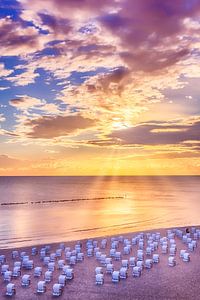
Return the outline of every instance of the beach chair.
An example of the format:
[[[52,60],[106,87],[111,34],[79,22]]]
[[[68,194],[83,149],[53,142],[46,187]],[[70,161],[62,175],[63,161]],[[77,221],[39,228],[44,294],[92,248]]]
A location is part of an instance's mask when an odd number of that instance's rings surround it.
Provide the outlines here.
[[[108,257],[106,257],[105,262],[106,266],[108,264],[112,264],[112,258]]]
[[[36,247],[33,247],[31,250],[31,254],[32,256],[36,256],[38,253],[38,251]]]
[[[120,276],[119,271],[113,271],[112,276],[112,282],[114,283],[118,283],[120,280]]]
[[[146,269],[151,269],[153,265],[153,260],[151,259],[147,259],[146,258],[145,263],[144,265]]]
[[[5,272],[8,271],[9,271],[9,265],[5,265],[5,264],[1,266],[1,273],[3,276]]]
[[[130,267],[134,267],[136,263],[136,258],[134,257],[130,257],[129,259],[129,263]]]
[[[105,249],[107,245],[107,239],[103,239],[101,242],[101,247],[100,245],[101,249]]]
[[[58,260],[58,268],[59,270],[63,270],[64,264],[65,266],[65,261],[63,260]]]
[[[95,270],[95,274],[103,274],[103,268],[101,267],[96,267]]]
[[[65,250],[65,244],[64,243],[60,243],[59,247],[61,250]]]
[[[100,261],[101,265],[105,266],[106,264],[106,254],[101,254],[101,256]]]
[[[99,251],[98,250],[95,254],[96,261],[97,260],[99,260],[100,262],[101,256],[102,253]]]
[[[70,267],[69,265],[64,265],[63,268],[62,275],[66,275],[67,270],[71,268]]]
[[[66,252],[64,253],[69,252],[71,251],[71,248],[69,247],[65,247],[64,251]]]
[[[119,273],[120,279],[126,279],[128,276],[127,268],[125,267],[121,267]]]
[[[75,257],[74,255],[70,257],[69,264],[71,265],[75,265],[76,263],[76,255]]]
[[[106,273],[108,274],[112,274],[114,270],[113,264],[107,264],[106,267]]]
[[[15,261],[14,263],[14,267],[20,267],[20,270],[22,265],[21,261]]]
[[[47,283],[51,282],[52,278],[52,272],[50,271],[46,271],[45,274],[44,279],[46,283]]]
[[[129,265],[128,259],[123,259],[122,262],[122,267],[124,267],[128,269]]]
[[[154,253],[152,259],[153,259],[153,263],[159,263],[159,254]]]
[[[100,252],[100,248],[98,247],[94,247],[96,248],[93,248],[95,254],[95,256],[97,252]]]
[[[147,247],[146,250],[146,255],[151,256],[152,252],[152,248],[151,247]]]
[[[49,262],[47,268],[48,266],[48,271],[49,271],[53,272],[55,269],[55,263],[53,262]]]
[[[93,246],[96,247],[98,247],[98,241],[96,240],[93,241]]]
[[[168,252],[168,246],[166,245],[162,245],[162,246],[161,250],[162,254],[167,254]]]
[[[28,287],[30,284],[31,283],[30,276],[29,274],[25,274],[22,276],[21,285],[24,287]]]
[[[13,269],[12,276],[13,278],[17,278],[21,276],[21,268],[19,266],[15,266]]]
[[[187,250],[181,249],[180,252],[180,258],[183,258],[184,254],[186,251]]]
[[[6,256],[4,255],[0,255],[0,264],[4,264],[6,261]]]
[[[74,277],[73,269],[69,268],[70,269],[66,269],[65,275],[67,280],[72,280]]]
[[[88,249],[87,250],[87,257],[92,257],[93,255],[93,250],[94,249],[90,248]]]
[[[58,283],[55,283],[53,286],[52,291],[52,295],[58,297],[62,295],[63,289],[62,285]]]
[[[3,278],[4,276],[4,282],[10,282],[12,278],[12,272],[11,271],[8,271],[4,272]]]
[[[8,283],[6,287],[6,296],[10,296],[11,297],[15,295],[16,293],[15,284],[11,283]]]
[[[197,249],[197,241],[196,240],[192,240],[191,244],[192,243],[195,249],[196,247]]]
[[[169,257],[168,258],[168,266],[173,267],[177,264],[176,263],[175,257],[171,256]]]
[[[169,252],[170,257],[171,256],[175,256],[176,254],[176,248],[174,248],[170,247]]]
[[[131,247],[132,246],[128,245],[124,247],[123,251],[124,255],[129,255],[131,251]]]
[[[58,258],[62,256],[62,249],[57,249],[55,253],[55,257]]]
[[[56,253],[51,253],[50,256],[50,262],[55,262],[56,258]]]
[[[141,275],[141,268],[139,266],[135,266],[134,268],[133,266],[133,270],[132,273],[133,277],[140,277]]]
[[[144,257],[144,255],[143,250],[138,250],[137,253],[137,260],[142,261],[143,261]]]
[[[36,289],[37,294],[42,294],[46,292],[46,282],[44,281],[39,281],[37,284],[37,291]]]
[[[121,260],[121,252],[117,251],[119,252],[115,252],[114,257],[115,260],[117,261]]]
[[[46,251],[45,248],[42,248],[40,251],[40,260],[43,260],[46,255]]]
[[[134,237],[132,239],[132,245],[137,245],[137,239],[138,238]]]
[[[34,268],[34,264],[33,260],[26,260],[24,266],[25,269],[28,270],[32,270]]]
[[[59,275],[58,279],[58,283],[62,285],[64,287],[66,284],[66,276],[64,275]]]
[[[28,257],[25,251],[21,251],[20,253],[20,257],[22,261],[24,257],[27,256],[29,260],[29,255]]]
[[[116,249],[110,249],[110,257],[114,258],[115,257]]]
[[[12,252],[12,259],[15,259],[19,257],[19,251],[15,250],[13,251]]]
[[[84,259],[84,253],[80,252],[77,254],[77,262],[82,262]]]
[[[183,254],[183,261],[185,262],[189,262],[190,260],[190,254],[186,252]]]
[[[99,274],[101,273],[97,274],[96,274],[95,278],[96,276],[96,285],[103,285],[104,281],[104,277],[103,274]]]
[[[35,266],[34,273],[34,277],[40,277],[42,274],[42,267],[38,267],[40,266],[36,267]]]
[[[46,256],[43,258],[43,262],[44,266],[48,266],[48,265],[50,262],[50,257],[49,256]]]
[[[194,246],[192,242],[188,244],[188,250],[191,252],[195,251],[194,250]]]

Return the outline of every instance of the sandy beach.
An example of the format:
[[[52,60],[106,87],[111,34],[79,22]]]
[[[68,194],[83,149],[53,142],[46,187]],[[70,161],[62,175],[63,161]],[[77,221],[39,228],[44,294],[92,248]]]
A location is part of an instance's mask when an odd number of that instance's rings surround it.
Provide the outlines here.
[[[187,249],[187,245],[184,244],[180,238],[176,237],[175,239],[177,247],[176,260],[176,267],[168,267],[168,260],[169,254],[162,254],[160,245],[154,253],[160,253],[160,262],[153,265],[152,269],[143,269],[141,277],[137,278],[132,276],[132,267],[128,268],[128,278],[123,280],[116,284],[112,283],[111,275],[104,273],[104,285],[100,286],[95,285],[95,268],[101,264],[94,257],[88,258],[86,254],[86,240],[82,240],[82,251],[85,256],[84,262],[77,262],[74,268],[74,279],[65,286],[61,299],[71,299],[75,300],[82,299],[154,299],[200,299],[200,287],[199,283],[200,271],[200,255],[197,240],[197,247],[194,252],[190,252],[191,262],[183,262],[179,255],[181,249]],[[37,282],[43,278],[47,267],[44,267],[39,255],[31,256],[31,247],[14,249],[15,250],[26,251],[27,255],[30,255],[30,259],[34,260],[34,266],[42,266],[43,270],[43,275],[39,278],[34,278],[33,274],[33,270],[22,270],[22,274],[31,274],[31,285],[25,289],[21,285],[21,277],[17,279],[12,279],[12,283],[15,283],[16,289],[16,295],[12,298],[17,299],[50,299],[52,296],[52,285],[57,282],[61,271],[56,269],[53,273],[53,278],[52,282],[47,284],[47,290],[45,294],[41,295],[36,295],[36,290]],[[12,249],[1,249],[0,254],[6,254],[6,263],[12,271],[13,264],[17,259],[13,260],[11,257]],[[0,285],[0,289],[1,299],[5,294],[6,284],[1,276]],[[122,258],[127,259],[131,256],[135,256],[139,245],[134,245],[130,255],[123,255]],[[101,249],[101,252],[106,254],[109,258],[110,244],[110,237],[107,237],[108,241],[106,249]],[[113,260],[114,270],[119,270],[121,266],[121,261],[117,261]],[[147,232],[160,232],[162,237],[167,235],[166,229],[159,229]],[[122,237],[130,239],[138,234],[135,232],[123,235]],[[65,246],[73,248],[77,242],[64,242]],[[60,244],[51,244],[51,253],[58,249]],[[118,250],[122,252],[124,245],[120,243]],[[42,248],[42,245],[38,245],[38,250]],[[103,237],[94,240],[101,241]]]

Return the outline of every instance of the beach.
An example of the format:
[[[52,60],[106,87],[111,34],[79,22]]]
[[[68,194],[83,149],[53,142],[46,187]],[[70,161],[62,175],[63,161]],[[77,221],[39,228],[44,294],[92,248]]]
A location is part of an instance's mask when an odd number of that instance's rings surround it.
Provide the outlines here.
[[[77,262],[74,268],[74,279],[66,283],[61,299],[73,299],[71,300],[86,299],[90,300],[97,299],[152,299],[200,299],[199,271],[200,269],[200,256],[197,239],[197,247],[193,252],[189,252],[191,258],[190,262],[183,262],[179,255],[181,249],[187,249],[187,245],[183,243],[179,237],[175,237],[175,242],[177,246],[177,252],[175,256],[176,262],[176,266],[172,267],[168,267],[168,260],[169,254],[161,254],[161,245],[152,253],[158,253],[160,256],[160,262],[156,264],[150,269],[143,269],[141,277],[137,278],[132,276],[132,266],[128,270],[128,278],[120,281],[119,283],[113,283],[110,274],[106,274],[105,267],[103,267],[104,279],[104,284],[100,286],[95,284],[95,268],[101,264],[93,257],[87,257],[86,246],[87,240],[81,240],[82,250],[85,257],[84,262]],[[31,274],[31,282],[30,286],[25,288],[21,286],[21,277],[16,279],[12,279],[12,283],[14,283],[16,288],[16,294],[13,299],[32,299],[50,299],[52,296],[52,287],[54,283],[58,282],[58,276],[63,272],[56,268],[53,274],[53,281],[47,284],[47,291],[42,295],[36,295],[37,282],[44,279],[44,273],[47,269],[43,264],[38,253],[36,256],[31,256],[31,251],[32,247],[22,247],[24,248],[6,249],[0,249],[0,255],[6,254],[6,263],[11,271],[13,268],[13,264],[17,259],[13,260],[11,256],[12,250],[25,251],[34,262],[34,267],[38,266],[42,266],[43,272],[40,278],[33,277],[33,270],[22,270],[22,274]],[[122,259],[129,259],[130,256],[135,256],[139,245],[133,245],[130,255],[122,254]],[[106,254],[108,258],[111,244],[110,237],[106,237],[108,242],[105,249],[100,249],[101,253]],[[167,236],[167,229],[157,229],[148,231],[148,233],[153,233],[160,232],[162,238]],[[2,298],[5,293],[6,285],[2,277],[0,281],[0,293]],[[139,232],[133,232],[124,235],[122,237],[130,240],[139,234]],[[50,245],[50,254],[59,248],[60,243],[55,243]],[[75,241],[68,242],[63,240],[65,246],[73,249],[76,243]],[[121,261],[115,261],[113,258],[114,270],[119,270],[121,266]],[[123,252],[124,243],[120,242],[117,251]],[[94,239],[99,245],[102,237]],[[40,245],[36,248],[39,250],[44,246]],[[180,229],[185,233],[185,228]],[[61,257],[64,257],[64,250]],[[152,256],[145,256],[144,259]]]

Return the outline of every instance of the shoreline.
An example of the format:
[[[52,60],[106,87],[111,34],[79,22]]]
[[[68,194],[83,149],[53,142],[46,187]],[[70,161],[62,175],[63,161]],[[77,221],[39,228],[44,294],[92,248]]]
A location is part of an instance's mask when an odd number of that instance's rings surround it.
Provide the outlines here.
[[[111,280],[111,275],[104,274],[104,286],[95,286],[95,267],[100,265],[94,257],[88,258],[86,254],[86,243],[87,239],[80,240],[83,246],[83,252],[85,256],[84,262],[77,263],[74,267],[74,279],[65,286],[63,295],[59,298],[76,300],[81,299],[93,300],[107,299],[111,300],[126,299],[126,300],[139,299],[199,299],[200,291],[200,287],[198,280],[200,273],[200,255],[198,246],[195,251],[190,253],[191,261],[185,264],[179,256],[180,249],[187,249],[180,239],[176,237],[177,251],[176,257],[177,265],[174,267],[169,267],[167,261],[169,254],[161,254],[160,248],[154,253],[159,253],[160,257],[160,262],[153,266],[152,270],[143,270],[141,278],[134,278],[132,275],[132,267],[128,271],[128,279],[122,280],[117,284],[113,284]],[[31,274],[31,283],[30,287],[26,288],[21,287],[21,279],[13,279],[12,282],[15,283],[17,292],[14,299],[32,299],[30,300],[42,299],[46,300],[51,298],[52,285],[57,282],[60,271],[56,269],[53,273],[53,281],[47,284],[47,292],[43,295],[37,295],[36,290],[37,282],[43,278],[44,272],[40,278],[33,278],[33,270],[27,271],[22,269],[22,274]],[[38,255],[36,256],[31,256],[32,245],[27,247],[18,247],[10,249],[1,249],[0,254],[5,254],[7,258],[7,263],[12,271],[13,261],[11,257],[12,250],[26,251],[30,258],[34,260],[34,266],[41,266],[45,272],[47,267],[44,267]],[[123,234],[124,237],[129,239],[141,232],[148,233],[160,232],[162,236],[166,236],[167,230],[171,230],[175,227],[165,228],[142,231],[131,232]],[[1,275],[0,286],[0,297],[4,294],[6,285]],[[109,240],[107,248],[101,251],[109,256],[110,244],[110,238],[114,236],[103,236]],[[64,241],[65,246],[74,247],[77,241]],[[51,249],[53,253],[59,246],[60,243],[50,243]],[[120,269],[120,262],[114,261],[114,269]],[[184,226],[175,228],[182,229],[194,227],[199,229],[199,226]],[[131,255],[136,256],[136,249],[134,245]],[[98,241],[102,240],[102,237],[91,238]],[[40,250],[45,244],[35,246]],[[121,244],[118,251],[122,251],[122,246]],[[123,260],[129,257],[123,255]]]

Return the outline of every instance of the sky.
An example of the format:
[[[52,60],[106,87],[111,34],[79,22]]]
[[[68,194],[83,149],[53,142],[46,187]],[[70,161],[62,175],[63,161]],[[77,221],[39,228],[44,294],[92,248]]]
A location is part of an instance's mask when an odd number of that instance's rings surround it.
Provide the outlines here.
[[[200,175],[200,1],[196,0],[80,0],[0,0],[0,175],[26,176],[39,175]]]

